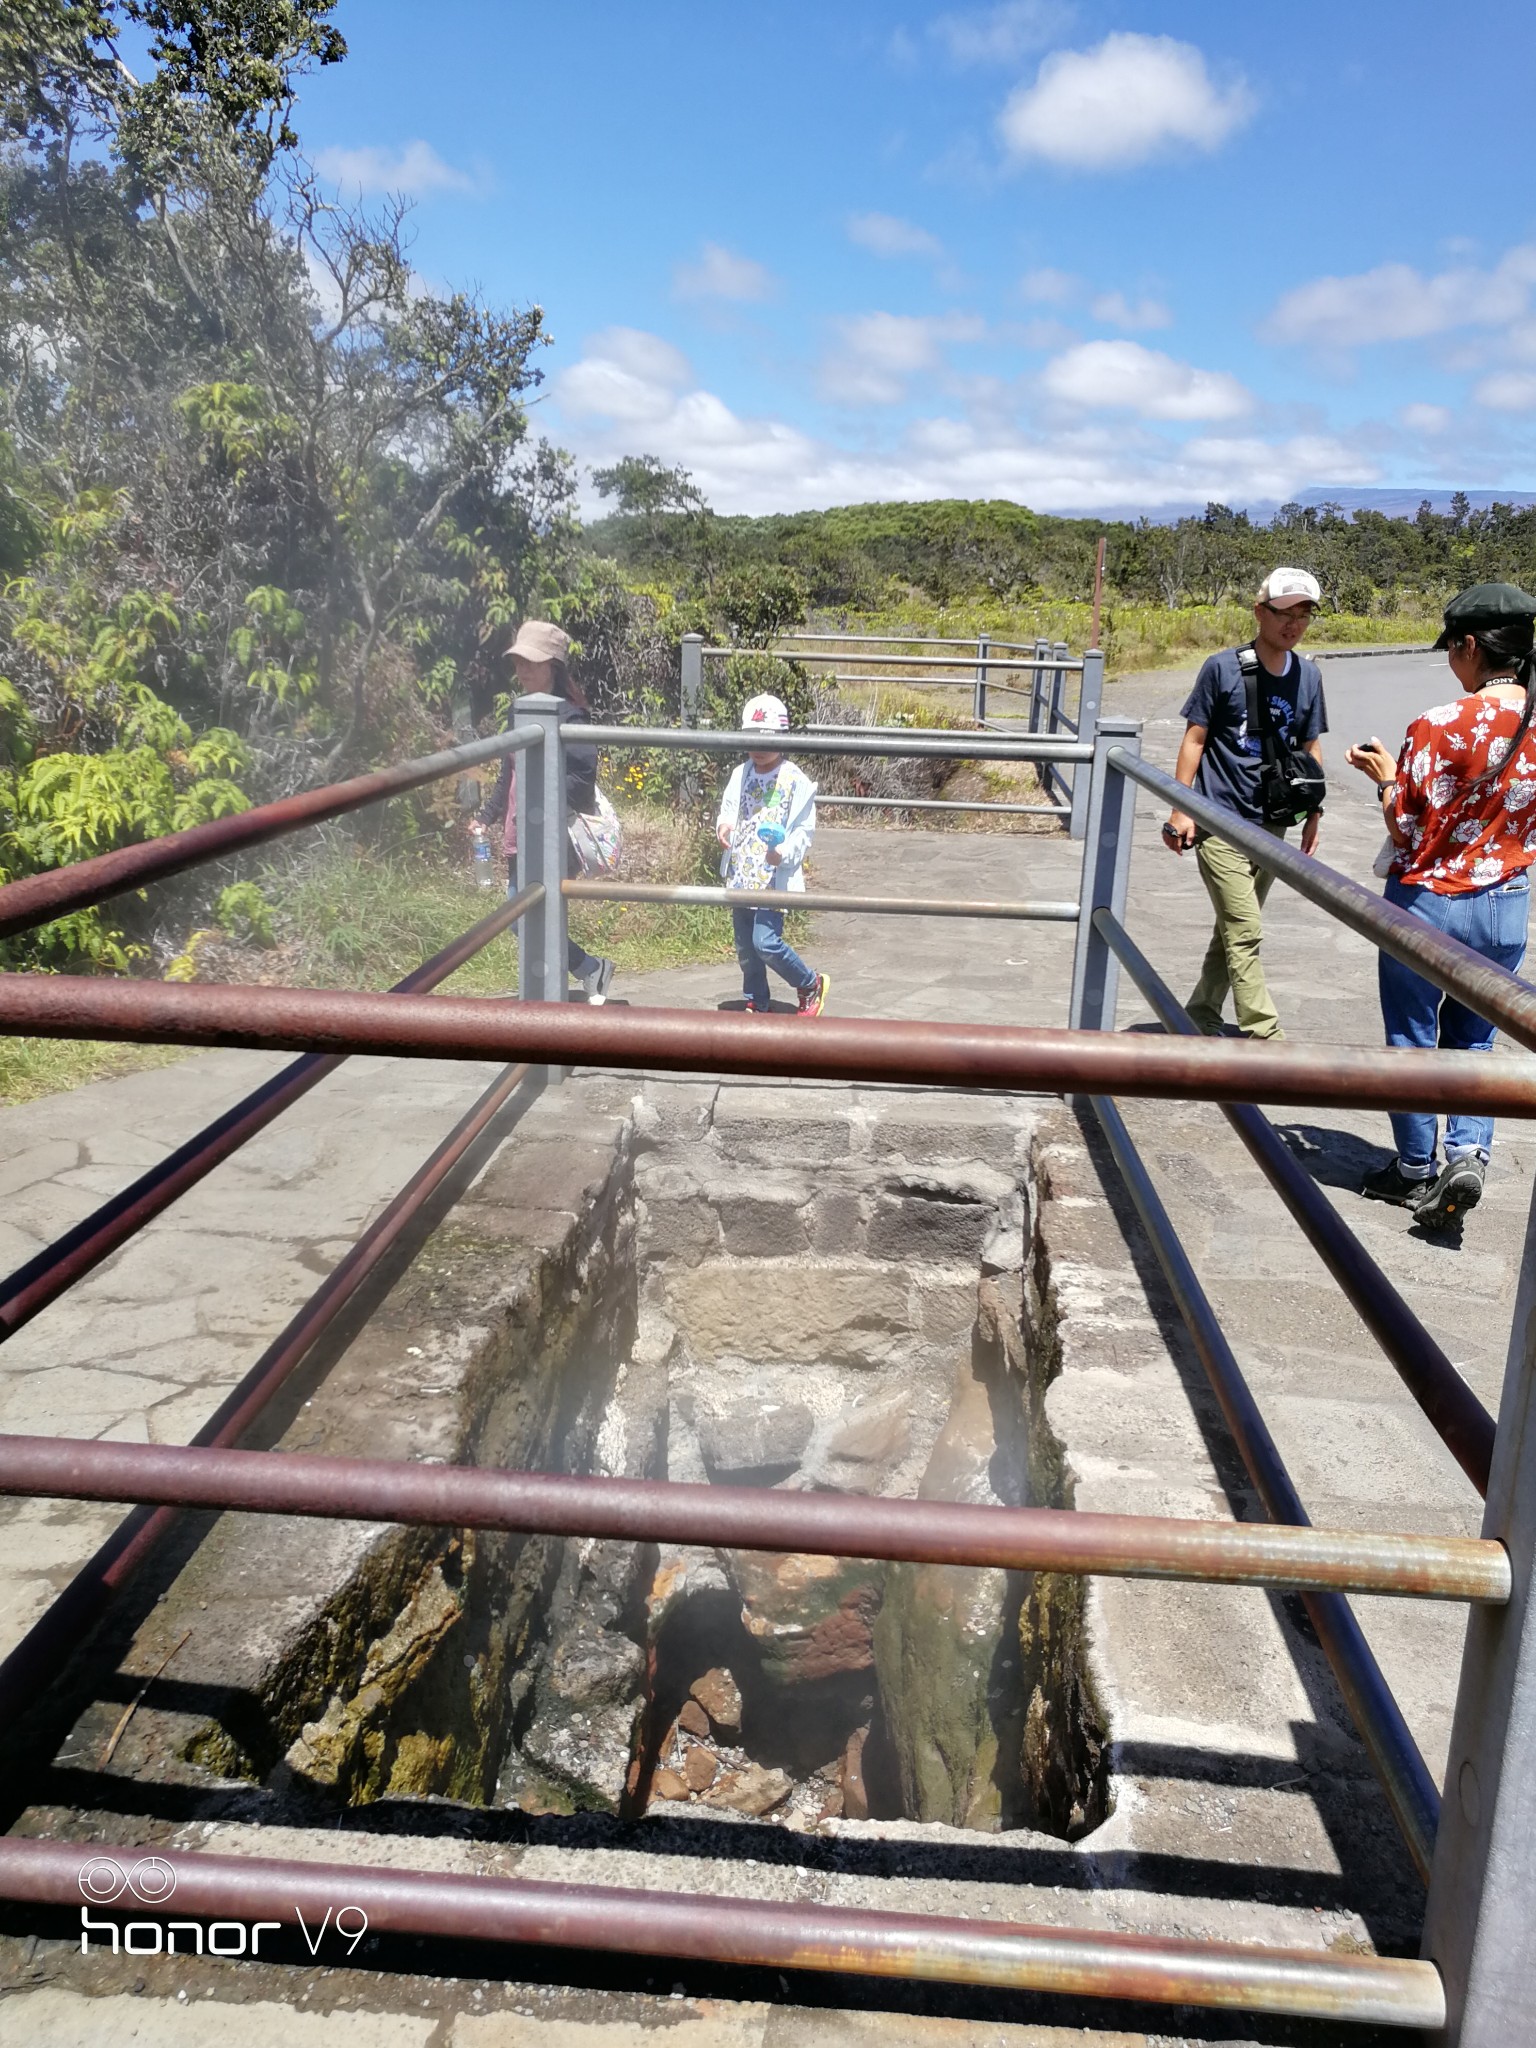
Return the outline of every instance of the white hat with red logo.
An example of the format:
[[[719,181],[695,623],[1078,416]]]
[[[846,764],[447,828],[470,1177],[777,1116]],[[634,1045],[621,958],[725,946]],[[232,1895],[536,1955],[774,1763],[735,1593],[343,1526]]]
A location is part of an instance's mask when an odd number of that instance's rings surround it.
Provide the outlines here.
[[[749,699],[742,708],[741,727],[743,731],[788,731],[790,721],[788,709],[781,700],[771,694],[760,694]]]
[[[1321,601],[1320,585],[1315,577],[1305,570],[1284,566],[1273,569],[1265,579],[1258,592],[1257,602],[1276,608],[1289,608],[1302,603],[1318,606]]]

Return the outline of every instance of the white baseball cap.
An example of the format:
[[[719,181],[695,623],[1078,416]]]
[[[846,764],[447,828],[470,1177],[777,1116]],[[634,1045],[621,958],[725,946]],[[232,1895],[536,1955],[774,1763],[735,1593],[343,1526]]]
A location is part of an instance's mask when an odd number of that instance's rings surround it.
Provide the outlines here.
[[[1291,567],[1278,567],[1270,572],[1259,589],[1257,601],[1279,607],[1287,607],[1306,602],[1317,606],[1321,601],[1321,588],[1316,578],[1306,571]]]
[[[770,694],[759,694],[745,702],[741,714],[741,728],[745,731],[787,731],[790,724],[789,710],[781,700]]]

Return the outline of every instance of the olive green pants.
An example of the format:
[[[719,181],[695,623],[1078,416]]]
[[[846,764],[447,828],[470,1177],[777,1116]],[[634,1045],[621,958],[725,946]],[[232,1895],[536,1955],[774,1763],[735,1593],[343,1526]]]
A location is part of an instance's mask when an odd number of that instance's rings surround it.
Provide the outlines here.
[[[1238,1023],[1244,1034],[1260,1040],[1283,1037],[1278,1015],[1267,988],[1261,957],[1262,909],[1273,879],[1244,853],[1218,837],[1207,835],[1198,840],[1196,859],[1215,912],[1215,927],[1198,983],[1186,1006],[1200,1031],[1213,1036],[1221,1031],[1223,1005],[1230,989]],[[1283,830],[1265,827],[1283,839]]]

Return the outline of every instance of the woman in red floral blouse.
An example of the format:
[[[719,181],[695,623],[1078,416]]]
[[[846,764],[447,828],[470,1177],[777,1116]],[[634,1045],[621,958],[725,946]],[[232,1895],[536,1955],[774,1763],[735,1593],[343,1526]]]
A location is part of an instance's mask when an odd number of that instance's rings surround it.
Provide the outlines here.
[[[1531,865],[1536,859],[1536,731],[1532,731],[1536,599],[1509,584],[1486,584],[1461,593],[1447,608],[1439,641],[1463,694],[1424,713],[1410,725],[1396,765],[1379,739],[1349,751],[1348,761],[1377,783],[1393,852],[1385,898],[1514,973],[1525,955]],[[1456,1113],[1446,1120],[1444,1169],[1436,1169],[1437,1119],[1425,1111],[1391,1115],[1397,1157],[1362,1182],[1365,1195],[1409,1207],[1419,1222],[1441,1226],[1455,1222],[1481,1198],[1492,1139],[1493,1119]],[[1388,1045],[1489,1050],[1494,1027],[1385,951],[1379,955],[1379,989]]]

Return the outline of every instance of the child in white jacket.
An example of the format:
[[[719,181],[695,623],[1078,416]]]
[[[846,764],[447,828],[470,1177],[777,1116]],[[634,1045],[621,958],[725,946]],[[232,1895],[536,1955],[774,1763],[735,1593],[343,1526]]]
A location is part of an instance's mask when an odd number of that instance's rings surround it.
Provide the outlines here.
[[[735,769],[722,796],[716,834],[722,849],[721,874],[729,890],[804,892],[803,866],[815,829],[815,785],[776,748],[751,747],[746,761]],[[769,1011],[768,966],[797,990],[799,1015],[816,1017],[824,1009],[830,984],[828,975],[811,970],[783,937],[784,911],[746,904],[732,912],[736,949],[742,969],[747,1013]],[[742,707],[742,730],[762,736],[789,729],[789,714],[784,703],[771,695],[759,695]]]

